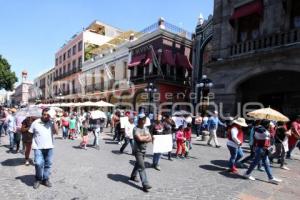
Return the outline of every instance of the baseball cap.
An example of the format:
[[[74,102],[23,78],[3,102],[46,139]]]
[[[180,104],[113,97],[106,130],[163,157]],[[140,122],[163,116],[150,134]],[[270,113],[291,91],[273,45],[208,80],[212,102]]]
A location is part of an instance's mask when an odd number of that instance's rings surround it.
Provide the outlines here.
[[[139,119],[146,118],[146,115],[144,113],[140,113],[138,116]]]

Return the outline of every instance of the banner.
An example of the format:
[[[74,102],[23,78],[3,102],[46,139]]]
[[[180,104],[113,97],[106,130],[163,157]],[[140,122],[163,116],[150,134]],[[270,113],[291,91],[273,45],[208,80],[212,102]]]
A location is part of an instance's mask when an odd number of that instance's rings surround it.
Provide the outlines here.
[[[120,124],[121,128],[125,128],[125,126],[129,123],[128,118],[129,117],[121,117],[120,120]]]
[[[154,139],[153,144],[153,153],[166,153],[172,151],[173,144],[172,135],[173,134],[170,134],[166,135],[153,135]]]

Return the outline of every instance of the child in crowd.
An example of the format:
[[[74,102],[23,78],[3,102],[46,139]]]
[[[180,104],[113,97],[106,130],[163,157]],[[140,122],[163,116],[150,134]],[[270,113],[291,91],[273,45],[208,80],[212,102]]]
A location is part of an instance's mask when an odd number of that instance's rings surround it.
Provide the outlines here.
[[[88,143],[88,125],[87,120],[84,120],[82,123],[82,137],[83,139],[81,143],[80,142],[80,147],[85,149],[86,151],[87,149],[86,147]]]
[[[192,134],[192,125],[189,123],[188,123],[186,128],[184,130],[184,138],[186,138],[185,144],[186,148],[186,152],[185,157],[188,158],[189,150],[193,149],[192,148],[191,140]]]
[[[185,152],[186,154],[185,149],[185,144],[186,138],[184,136],[184,131],[183,133],[184,129],[182,125],[180,127],[179,125],[178,131],[176,133],[176,138],[177,148],[176,153],[176,157],[177,159],[180,151],[181,155],[180,158],[184,158]]]

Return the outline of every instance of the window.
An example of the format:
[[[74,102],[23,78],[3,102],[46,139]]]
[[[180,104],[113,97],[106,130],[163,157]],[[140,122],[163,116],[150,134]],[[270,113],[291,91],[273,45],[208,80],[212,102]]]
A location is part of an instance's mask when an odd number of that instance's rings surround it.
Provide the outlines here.
[[[67,53],[67,57],[70,58],[71,56],[71,48],[70,48]]]
[[[76,53],[76,45],[74,45],[73,48],[73,55],[77,54]]]
[[[112,78],[112,80],[115,80],[115,67],[113,65],[111,68]]]
[[[299,0],[293,0],[292,3],[291,18],[291,27],[294,28],[300,28],[300,4]]]
[[[66,53],[64,53],[63,56],[63,61],[67,60],[66,59]]]
[[[81,40],[78,44],[78,52],[82,50],[82,42]]]
[[[63,63],[62,62],[62,56],[60,56],[59,59],[59,64]]]
[[[76,69],[76,60],[73,60],[72,64],[72,68],[73,70]]]
[[[100,85],[102,91],[104,88],[104,70],[101,70],[100,73],[101,74],[100,81]]]
[[[62,68],[59,68],[59,74],[61,77],[62,73]]]
[[[58,70],[56,70],[56,71],[55,74],[56,72],[56,77],[58,77]]]
[[[66,66],[64,64],[63,69],[63,74],[67,73],[66,72]]]
[[[75,94],[76,93],[75,86],[75,80],[72,80],[72,93]]]
[[[78,68],[80,69],[82,66],[82,59],[81,55],[78,59]]]
[[[58,63],[58,58],[56,58],[55,60],[55,64],[57,67]]]
[[[243,42],[247,40],[257,39],[259,35],[259,33],[260,17],[256,15],[250,15],[239,19],[238,22],[238,42]]]
[[[124,62],[124,79],[127,79],[127,70],[128,70],[127,66],[127,62]]]
[[[68,72],[72,71],[71,70],[71,63],[68,63]]]

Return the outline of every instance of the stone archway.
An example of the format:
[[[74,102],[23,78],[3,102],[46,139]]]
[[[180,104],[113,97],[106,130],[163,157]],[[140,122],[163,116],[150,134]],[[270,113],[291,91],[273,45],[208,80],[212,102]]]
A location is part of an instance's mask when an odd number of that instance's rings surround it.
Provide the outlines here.
[[[269,106],[287,115],[292,116],[300,113],[300,86],[299,82],[300,72],[288,70],[273,70],[271,71],[266,71],[256,75],[250,76],[237,84],[234,88],[236,91],[237,97],[237,102],[241,102],[243,106],[247,102],[255,102],[262,103],[265,107]]]

